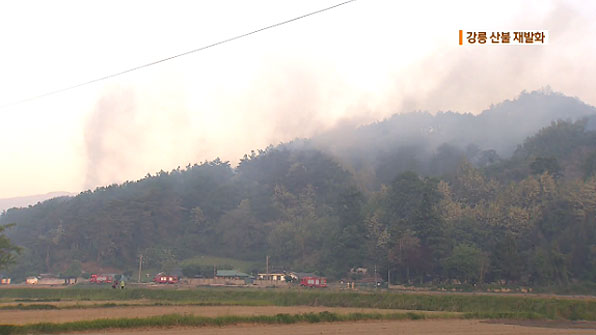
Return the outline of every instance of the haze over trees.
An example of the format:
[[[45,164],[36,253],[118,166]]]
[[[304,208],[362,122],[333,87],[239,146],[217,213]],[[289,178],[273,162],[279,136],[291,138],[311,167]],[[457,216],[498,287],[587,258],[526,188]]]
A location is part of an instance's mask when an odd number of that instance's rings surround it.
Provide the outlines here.
[[[334,278],[344,278],[352,267],[376,267],[383,278],[391,270],[392,282],[423,282],[455,279],[469,283],[503,281],[530,284],[566,283],[579,280],[596,282],[596,108],[558,93],[544,92],[522,93],[518,99],[501,103],[477,116],[448,113],[416,113],[396,115],[384,121],[354,129],[339,128],[311,139],[298,140],[246,154],[236,168],[219,159],[149,175],[137,181],[102,187],[71,197],[55,198],[27,208],[7,210],[0,218],[0,224],[17,223],[8,233],[13,242],[24,249],[12,271],[17,276],[43,272],[63,272],[79,268],[91,270],[100,265],[126,270],[133,269],[141,252],[154,267],[164,267],[201,254],[260,262],[268,254],[277,268],[316,272]]]

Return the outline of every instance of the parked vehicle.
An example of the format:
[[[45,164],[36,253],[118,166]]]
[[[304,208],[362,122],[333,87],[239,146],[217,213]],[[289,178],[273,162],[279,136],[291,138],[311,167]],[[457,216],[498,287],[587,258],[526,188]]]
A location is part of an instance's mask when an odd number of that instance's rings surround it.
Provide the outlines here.
[[[106,283],[110,283],[110,284],[114,282],[114,275],[110,274],[91,274],[89,281],[89,283],[102,284]]]
[[[300,279],[300,284],[302,287],[319,288],[323,288],[327,287],[327,282],[326,278],[322,277],[304,277]]]

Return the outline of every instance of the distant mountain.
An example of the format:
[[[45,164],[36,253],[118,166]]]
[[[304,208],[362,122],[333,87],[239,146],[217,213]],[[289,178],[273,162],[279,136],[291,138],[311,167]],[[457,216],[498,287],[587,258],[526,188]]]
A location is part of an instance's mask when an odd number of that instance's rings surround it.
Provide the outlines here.
[[[38,202],[42,202],[46,200],[58,197],[69,196],[73,196],[77,194],[66,192],[61,191],[59,192],[51,192],[46,194],[25,196],[19,197],[6,198],[0,199],[0,212],[14,207],[19,208],[37,204]]]

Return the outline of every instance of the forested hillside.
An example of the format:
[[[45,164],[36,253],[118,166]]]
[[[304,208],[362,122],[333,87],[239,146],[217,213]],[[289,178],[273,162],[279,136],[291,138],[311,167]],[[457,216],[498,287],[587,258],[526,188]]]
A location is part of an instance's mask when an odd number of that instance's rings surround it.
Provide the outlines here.
[[[318,147],[330,153],[356,174],[359,182],[363,187],[378,189],[380,185],[390,183],[397,173],[414,170],[420,174],[439,176],[453,172],[463,157],[480,167],[485,167],[511,157],[517,148],[526,138],[534,135],[541,129],[550,125],[552,121],[561,120],[573,122],[585,118],[591,119],[588,128],[596,130],[596,108],[586,104],[578,99],[552,92],[547,88],[539,91],[523,92],[516,98],[497,104],[477,115],[448,112],[439,112],[433,115],[427,112],[417,112],[394,115],[386,120],[359,127],[341,126],[313,138],[313,142]]]
[[[559,94],[532,93],[494,107],[478,116],[453,114],[405,114],[357,130],[344,142],[338,131],[310,140],[298,140],[245,155],[236,168],[220,159],[148,175],[141,180],[103,187],[71,197],[57,198],[28,208],[7,210],[0,218],[0,224],[16,223],[8,232],[11,240],[25,249],[12,270],[15,276],[44,272],[91,271],[102,265],[126,271],[134,269],[142,252],[150,267],[167,268],[200,254],[260,262],[268,254],[276,268],[318,272],[333,278],[346,277],[351,267],[377,268],[384,278],[390,269],[392,282],[423,282],[455,279],[472,283],[502,280],[527,284],[565,283],[576,280],[596,281],[596,133],[593,129],[593,107]]]

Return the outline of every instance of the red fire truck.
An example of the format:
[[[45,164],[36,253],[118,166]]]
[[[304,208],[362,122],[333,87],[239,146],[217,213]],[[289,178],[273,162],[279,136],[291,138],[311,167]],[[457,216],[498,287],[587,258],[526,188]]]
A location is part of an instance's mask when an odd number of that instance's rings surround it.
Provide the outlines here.
[[[89,279],[89,283],[101,284],[106,283],[113,283],[114,281],[114,275],[112,274],[92,274]]]
[[[178,283],[179,279],[177,276],[173,276],[167,275],[163,273],[159,273],[154,277],[153,282],[157,284],[174,284]]]
[[[327,282],[326,278],[322,277],[302,277],[300,281],[300,285],[303,287],[318,288],[323,288],[327,287]]]

